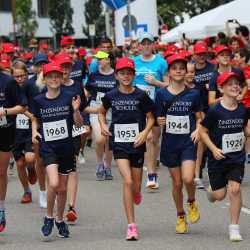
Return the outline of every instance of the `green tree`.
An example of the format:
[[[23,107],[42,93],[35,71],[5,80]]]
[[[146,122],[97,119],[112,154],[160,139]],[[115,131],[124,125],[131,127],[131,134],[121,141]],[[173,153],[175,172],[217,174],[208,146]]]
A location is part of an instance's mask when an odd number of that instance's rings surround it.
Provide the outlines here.
[[[27,46],[28,42],[29,39],[33,37],[38,27],[38,24],[35,17],[36,17],[36,13],[32,8],[32,0],[16,0],[16,15],[17,31],[20,36],[22,41],[21,41],[23,46]]]
[[[84,14],[85,16],[86,26],[83,27],[83,31],[86,36],[89,37],[89,33],[88,26],[90,24],[95,24],[96,32],[96,36],[99,37],[105,35],[105,18],[103,14],[102,15],[103,10],[102,1],[100,0],[88,0],[84,5],[85,9]]]
[[[73,35],[74,33],[74,28],[72,27],[72,23],[73,9],[70,4],[70,0],[52,0],[54,1],[49,1],[49,9],[48,13],[50,20],[51,25],[53,30],[56,35],[57,42],[60,40],[61,36],[66,35]]]

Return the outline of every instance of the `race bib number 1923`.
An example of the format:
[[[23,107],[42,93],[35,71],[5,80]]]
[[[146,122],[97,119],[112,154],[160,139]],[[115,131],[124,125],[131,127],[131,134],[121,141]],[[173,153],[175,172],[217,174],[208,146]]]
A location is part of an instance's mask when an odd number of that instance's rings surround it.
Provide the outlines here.
[[[66,121],[65,119],[63,120],[51,122],[43,123],[43,129],[44,137],[45,141],[54,141],[64,139],[68,137],[68,130]]]
[[[240,133],[226,134],[225,133],[222,137],[222,149],[223,153],[230,153],[240,151],[243,149],[245,140],[243,131],[242,133],[241,131]]]
[[[190,123],[189,116],[179,116],[167,115],[166,120],[166,132],[172,134],[189,134],[190,132]]]
[[[134,142],[136,137],[139,133],[139,127],[138,123],[135,123],[131,124],[114,124],[114,128],[115,142],[128,143]]]

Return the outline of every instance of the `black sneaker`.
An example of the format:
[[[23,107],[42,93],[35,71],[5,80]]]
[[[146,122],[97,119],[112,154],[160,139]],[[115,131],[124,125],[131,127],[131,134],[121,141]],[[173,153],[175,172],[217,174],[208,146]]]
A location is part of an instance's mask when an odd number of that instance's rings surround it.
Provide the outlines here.
[[[41,231],[42,235],[45,240],[49,240],[50,239],[52,235],[52,231],[54,226],[54,218],[49,218],[45,217],[44,220],[44,224],[41,229]]]
[[[58,237],[63,238],[68,238],[70,234],[70,233],[68,229],[68,225],[63,221],[61,222],[55,222],[56,225],[58,229]]]

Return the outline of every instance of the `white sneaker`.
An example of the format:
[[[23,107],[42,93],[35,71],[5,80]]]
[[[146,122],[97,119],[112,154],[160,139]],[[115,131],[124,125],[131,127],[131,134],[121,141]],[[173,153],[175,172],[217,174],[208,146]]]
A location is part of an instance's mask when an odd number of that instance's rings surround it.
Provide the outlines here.
[[[232,224],[230,225],[229,226],[229,235],[230,241],[235,242],[242,241],[243,239],[241,235],[240,234],[240,229],[238,224]]]
[[[159,184],[158,179],[156,174],[148,174],[147,177],[146,188],[154,189],[158,189],[159,188]]]
[[[40,191],[39,200],[40,208],[45,208],[46,210],[47,206],[47,198],[46,191]]]
[[[78,163],[81,164],[85,164],[86,162],[83,154],[80,152],[78,158]]]
[[[195,178],[194,181],[195,184],[197,189],[204,189],[204,185],[202,179],[198,178]]]

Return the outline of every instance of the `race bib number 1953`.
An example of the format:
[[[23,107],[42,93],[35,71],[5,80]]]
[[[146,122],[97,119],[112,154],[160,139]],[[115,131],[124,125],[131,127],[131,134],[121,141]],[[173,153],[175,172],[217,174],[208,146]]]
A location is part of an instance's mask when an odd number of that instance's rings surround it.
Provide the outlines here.
[[[115,142],[127,143],[134,142],[136,137],[139,133],[139,127],[138,123],[135,123],[131,124],[114,124],[114,128]]]
[[[64,139],[68,137],[68,130],[66,121],[65,119],[63,120],[52,122],[43,123],[43,129],[44,137],[45,141],[54,141]]]

